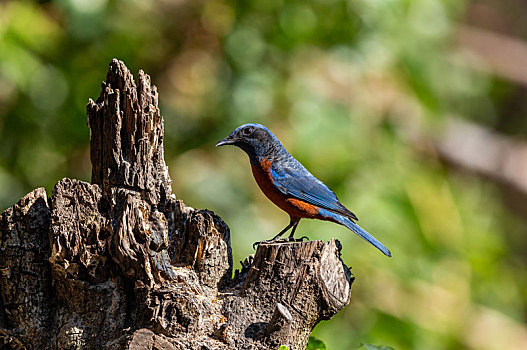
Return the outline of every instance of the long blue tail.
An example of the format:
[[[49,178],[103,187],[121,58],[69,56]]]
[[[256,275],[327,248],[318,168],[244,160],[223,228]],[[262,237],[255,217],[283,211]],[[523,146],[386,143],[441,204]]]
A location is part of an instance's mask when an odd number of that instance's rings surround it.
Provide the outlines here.
[[[319,213],[323,216],[333,219],[340,224],[346,227],[371,244],[387,256],[391,258],[391,252],[378,240],[370,234],[357,224],[348,218],[338,214],[329,211],[322,208]]]

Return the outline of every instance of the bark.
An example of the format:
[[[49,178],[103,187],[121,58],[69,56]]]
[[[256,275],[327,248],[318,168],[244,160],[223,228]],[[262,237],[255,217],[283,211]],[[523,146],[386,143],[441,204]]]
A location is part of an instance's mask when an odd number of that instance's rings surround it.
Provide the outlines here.
[[[190,208],[171,193],[171,182],[163,153],[163,118],[159,112],[157,91],[146,74],[140,70],[137,83],[122,61],[113,60],[98,100],[89,102],[87,110],[91,139],[92,183],[66,178],[56,184],[49,199],[43,188],[36,189],[0,215],[0,348],[19,349],[275,349],[284,344],[294,349],[305,349],[311,330],[319,321],[329,319],[349,302],[353,277],[340,258],[340,244],[336,240],[265,244],[259,246],[254,256],[248,257],[232,278],[233,267],[229,227],[211,211]]]

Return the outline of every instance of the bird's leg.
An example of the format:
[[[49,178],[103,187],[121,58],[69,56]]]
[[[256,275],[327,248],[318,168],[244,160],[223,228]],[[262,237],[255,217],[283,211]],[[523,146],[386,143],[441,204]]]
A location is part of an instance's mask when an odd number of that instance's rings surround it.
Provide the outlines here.
[[[294,234],[298,225],[300,220],[297,220],[294,225],[291,233],[288,238],[288,241],[294,241],[294,242],[298,241],[302,242],[304,238],[307,240],[309,240],[310,239],[306,236],[300,237],[302,238],[296,239],[294,238]]]
[[[289,239],[293,239],[294,238],[294,234],[298,225],[300,220],[297,220],[294,224],[291,234],[289,235]]]
[[[275,236],[271,239],[269,240],[265,240],[253,243],[253,249],[255,249],[255,246],[262,243],[266,243],[278,241],[280,240],[278,238],[282,236],[285,233],[292,227],[294,226],[294,230],[298,224],[299,220],[295,220],[291,218],[291,220],[289,224],[281,231]]]
[[[289,224],[281,231],[269,241],[274,241],[276,240],[289,230],[290,228],[294,226],[295,228],[297,223],[294,223],[294,222],[292,219]],[[294,228],[293,229],[294,231]]]

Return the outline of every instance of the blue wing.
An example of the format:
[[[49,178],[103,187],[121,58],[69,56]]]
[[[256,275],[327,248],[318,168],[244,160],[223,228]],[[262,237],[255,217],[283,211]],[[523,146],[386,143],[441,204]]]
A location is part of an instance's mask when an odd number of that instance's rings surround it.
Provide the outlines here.
[[[271,169],[272,178],[275,186],[283,193],[317,206],[345,216],[355,220],[358,220],[354,214],[341,204],[335,194],[323,183],[315,177],[296,160],[291,155],[291,158],[279,162],[280,166],[277,166],[278,162],[273,162]]]

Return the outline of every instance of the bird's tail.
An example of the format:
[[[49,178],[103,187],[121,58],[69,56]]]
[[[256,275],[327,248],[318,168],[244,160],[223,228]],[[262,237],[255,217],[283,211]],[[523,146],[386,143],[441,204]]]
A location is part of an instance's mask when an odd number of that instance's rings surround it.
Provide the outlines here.
[[[341,215],[322,209],[319,213],[328,218],[332,219],[338,223],[346,227],[365,240],[371,244],[387,256],[391,258],[391,252],[378,240],[370,234],[357,224],[350,219]]]

